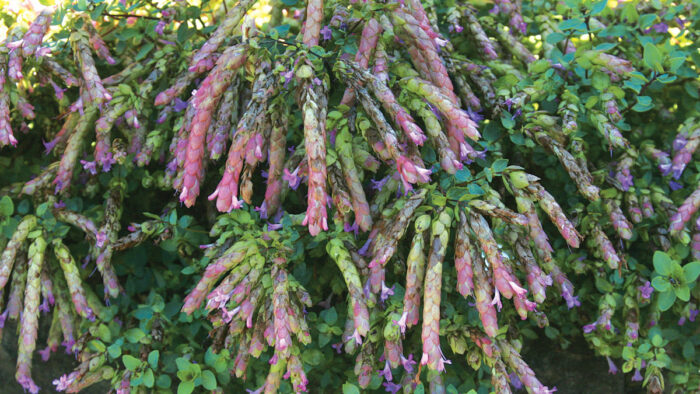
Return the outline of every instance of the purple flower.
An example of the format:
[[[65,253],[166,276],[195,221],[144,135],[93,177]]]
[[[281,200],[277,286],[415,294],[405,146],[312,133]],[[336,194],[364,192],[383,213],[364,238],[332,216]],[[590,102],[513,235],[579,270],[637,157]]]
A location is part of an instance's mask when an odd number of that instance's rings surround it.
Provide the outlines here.
[[[335,349],[338,354],[341,354],[342,352],[343,343],[341,342],[337,343],[330,345]]]
[[[396,384],[392,382],[384,382],[383,385],[386,391],[387,392],[395,394],[395,393],[399,392],[402,388],[403,387],[399,384]]]
[[[523,388],[523,385],[516,373],[512,373],[508,375],[511,384],[515,390],[519,390]]]
[[[359,345],[363,343],[362,338],[357,329],[356,328],[351,336],[346,337],[346,341],[354,340],[358,346]]]
[[[42,144],[44,145],[45,149],[45,154],[48,155],[55,146],[57,142],[56,140],[52,140],[48,142],[46,142],[42,140]]]
[[[8,310],[7,309],[4,313],[0,314],[0,328],[3,328],[6,320],[6,318],[8,314]]]
[[[379,376],[383,376],[387,381],[391,381],[393,380],[393,376],[391,370],[388,360],[386,361],[385,362],[385,367],[381,370],[379,370],[378,374]]]
[[[672,180],[669,181],[669,186],[673,192],[674,191],[679,190],[683,188],[683,185],[680,184]]]
[[[301,177],[298,176],[299,168],[297,167],[291,174],[287,168],[284,169],[284,173],[282,179],[288,182],[289,185],[292,190],[296,190],[300,184],[301,182]]]
[[[284,226],[280,223],[268,223],[268,230],[272,231],[276,231],[282,228]]]
[[[163,35],[165,26],[166,26],[166,22],[163,20],[162,20],[158,22],[154,29],[155,32],[159,35]]]
[[[700,310],[691,308],[689,312],[689,320],[694,323],[696,318],[700,312]]]
[[[609,367],[609,374],[611,374],[615,375],[618,371],[618,369],[613,362],[607,355],[606,357]]]
[[[643,286],[639,286],[638,289],[642,298],[645,299],[650,299],[651,295],[652,294],[654,290],[649,281],[647,281]]]
[[[175,112],[180,112],[188,107],[188,103],[177,97],[175,99],[175,103],[174,108],[173,108]]]
[[[369,237],[366,242],[358,251],[359,254],[363,256],[365,256],[366,255],[370,244],[372,240],[372,237]]]
[[[45,349],[41,350],[40,350],[37,352],[41,355],[42,361],[44,361],[45,362],[49,360],[50,355],[52,351],[51,347],[49,346],[48,345]]]
[[[640,373],[640,369],[638,368],[636,368],[633,377],[630,379],[633,381],[642,381],[643,379],[643,378]]]
[[[61,200],[57,201],[59,202],[53,204],[54,208],[57,209],[61,209],[66,207],[66,203]]]
[[[293,70],[289,70],[289,71],[282,73],[281,74],[284,79],[284,88],[288,88],[287,87],[289,83],[293,78],[294,77],[294,73]]]
[[[77,370],[68,375],[64,375],[57,379],[52,382],[56,387],[56,391],[65,391],[74,381],[78,375],[78,374]]]
[[[686,321],[686,317],[685,316],[681,316],[678,321],[677,323],[679,326],[683,326],[684,325]]]
[[[48,313],[50,310],[49,303],[47,298],[44,298],[42,302],[39,307],[39,309],[41,312]]]
[[[353,233],[357,236],[359,231],[359,227],[357,223],[358,222],[354,222],[351,226],[349,223],[344,223],[344,228],[343,226],[344,232],[355,232]]]
[[[86,170],[92,175],[96,175],[97,173],[96,163],[97,162],[93,161],[80,160],[80,162],[85,170]]]
[[[405,358],[402,354],[401,357],[401,364],[408,374],[411,374],[413,371],[413,367],[416,363],[416,362],[413,358],[413,354],[409,354],[409,358]]]
[[[674,151],[677,151],[681,149],[687,144],[687,140],[683,134],[678,134],[676,138],[674,140],[672,145]]]
[[[331,39],[332,37],[332,31],[328,25],[325,25],[320,31],[324,41],[327,41]]]
[[[375,190],[381,190],[388,181],[390,178],[390,176],[386,176],[378,181],[376,181],[373,179],[370,180],[372,184],[372,188]]]
[[[630,173],[629,168],[624,168],[616,174],[615,177],[620,183],[623,190],[626,191],[635,184],[633,182],[633,177]]]
[[[590,324],[583,326],[583,330],[586,334],[591,332],[595,330],[597,325],[597,323],[593,323],[591,324]]]
[[[383,302],[387,299],[392,295],[394,294],[394,291],[395,285],[390,288],[386,286],[384,281],[382,281],[381,287],[381,291],[380,300]]]

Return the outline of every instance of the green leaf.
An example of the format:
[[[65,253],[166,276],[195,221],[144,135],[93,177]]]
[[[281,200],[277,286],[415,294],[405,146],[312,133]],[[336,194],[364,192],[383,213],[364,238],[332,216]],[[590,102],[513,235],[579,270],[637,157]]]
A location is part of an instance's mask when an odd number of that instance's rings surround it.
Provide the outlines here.
[[[677,297],[681,300],[686,302],[689,301],[690,297],[690,291],[689,286],[686,285],[682,285],[674,289],[674,292]]]
[[[692,342],[693,341],[687,340],[684,344],[683,346],[682,353],[685,359],[689,361],[693,360],[695,356],[695,347]]]
[[[694,283],[700,275],[700,261],[694,261],[683,266],[683,271],[686,284]]]
[[[553,32],[546,36],[545,41],[549,44],[554,45],[562,41],[567,37],[563,34],[558,32]]]
[[[213,390],[216,389],[217,385],[216,379],[214,374],[209,370],[204,370],[201,375],[202,381],[202,385],[205,389],[209,390]]]
[[[130,355],[125,355],[122,357],[122,361],[126,369],[133,372],[134,371],[141,365],[141,361],[135,357],[134,357]]]
[[[148,358],[148,362],[151,366],[154,369],[158,367],[159,357],[159,352],[158,350],[154,350],[149,353]]]
[[[452,187],[447,191],[446,196],[447,199],[455,201],[459,201],[461,197],[465,195],[470,194],[468,188],[462,187]]]
[[[14,205],[11,198],[8,196],[3,196],[0,200],[0,216],[8,217],[12,215],[14,211]]]
[[[469,169],[465,167],[456,172],[454,176],[458,183],[459,182],[465,182],[471,179],[471,173]]]
[[[502,172],[508,165],[508,160],[506,159],[498,159],[492,164],[491,168],[495,173]]]
[[[670,282],[664,277],[660,276],[656,276],[658,277],[653,278],[651,283],[655,290],[659,291],[660,292],[664,292],[670,290],[671,288]]]
[[[601,13],[606,9],[607,5],[607,0],[599,0],[594,2],[593,3],[591,9],[591,15],[597,15]]]
[[[665,311],[671,308],[671,307],[674,303],[676,299],[676,295],[674,291],[665,291],[667,292],[660,293],[658,300],[658,307],[661,312]]]
[[[138,343],[141,339],[145,337],[146,334],[140,329],[138,328],[134,328],[127,330],[124,335],[124,336],[129,342],[134,343]]]
[[[171,378],[167,375],[160,375],[156,381],[156,385],[160,388],[164,388],[166,389],[170,387],[172,382],[171,383]]]
[[[108,355],[114,359],[118,358],[122,353],[121,348],[121,346],[117,344],[111,344],[107,349]]]
[[[143,383],[146,387],[151,388],[153,387],[154,383],[154,376],[153,371],[149,368],[148,368],[143,375]]]
[[[338,316],[336,311],[334,307],[332,307],[326,310],[325,310],[320,313],[320,316],[327,324],[332,325],[336,323]]]
[[[638,96],[637,99],[637,103],[631,108],[636,112],[645,112],[653,108],[654,106],[650,97],[646,96]]]
[[[353,384],[349,383],[345,383],[342,387],[342,393],[345,394],[360,394],[360,391],[358,387]]]
[[[663,276],[667,276],[671,274],[672,270],[672,264],[673,262],[669,256],[665,253],[661,251],[656,251],[653,256],[653,264],[656,272]]]
[[[663,73],[663,68],[662,64],[663,60],[662,55],[658,48],[654,44],[650,43],[647,43],[644,45],[643,60],[647,67],[659,73]]]
[[[184,381],[186,382],[181,382],[178,386],[177,394],[189,394],[193,392],[194,390],[194,382],[192,381]]]
[[[581,19],[575,18],[576,19],[572,19],[566,20],[560,23],[558,27],[562,30],[579,30],[584,31],[586,30],[586,26],[585,22]]]
[[[183,43],[186,41],[189,35],[187,23],[181,23],[177,31],[177,38],[178,42]]]

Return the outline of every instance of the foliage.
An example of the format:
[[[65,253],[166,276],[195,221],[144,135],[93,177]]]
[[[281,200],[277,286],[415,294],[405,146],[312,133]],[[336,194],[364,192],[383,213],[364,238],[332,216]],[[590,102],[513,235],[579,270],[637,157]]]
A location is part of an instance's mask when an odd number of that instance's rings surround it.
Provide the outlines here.
[[[17,380],[30,393],[40,390],[31,378],[34,352],[46,360],[63,345],[81,364],[55,380],[56,389],[73,393],[103,380],[119,392],[177,392],[251,390],[270,392],[385,390],[391,392],[509,392],[523,387],[530,392],[550,392],[521,355],[529,340],[543,334],[567,347],[572,339],[583,334],[593,350],[654,393],[695,390],[700,384],[698,313],[700,262],[700,167],[694,159],[700,140],[698,5],[694,2],[597,0],[458,2],[448,0],[377,2],[298,0],[221,2],[77,0],[54,4],[50,1],[0,3],[0,251],[0,331],[7,319],[19,320]],[[39,318],[51,321],[46,348],[36,351]]]

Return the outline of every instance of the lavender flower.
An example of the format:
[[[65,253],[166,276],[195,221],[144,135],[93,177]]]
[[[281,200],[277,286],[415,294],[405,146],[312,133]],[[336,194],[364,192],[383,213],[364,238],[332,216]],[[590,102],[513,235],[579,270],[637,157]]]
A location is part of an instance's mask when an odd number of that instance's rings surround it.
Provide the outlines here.
[[[609,367],[609,373],[615,375],[618,371],[618,369],[611,359],[607,356],[606,357]]]
[[[384,281],[382,281],[381,287],[381,291],[380,300],[383,302],[387,300],[390,296],[394,294],[394,291],[395,285],[390,288],[385,285]]]
[[[413,358],[413,354],[409,354],[409,358],[405,358],[402,354],[401,357],[401,363],[406,372],[409,374],[413,373],[414,368],[413,367],[416,363],[416,362]]]
[[[654,290],[649,281],[647,281],[643,286],[639,286],[638,289],[642,298],[647,300],[650,299],[651,295],[652,294]]]
[[[378,374],[379,376],[383,376],[387,381],[391,381],[393,380],[393,376],[391,370],[390,364],[388,360],[386,361],[385,362],[385,367],[381,370],[379,370]]]
[[[392,393],[396,393],[400,391],[402,388],[403,387],[399,384],[397,384],[390,382],[386,382],[382,384],[385,388],[386,392]]]
[[[630,379],[633,381],[642,381],[643,379],[642,375],[640,373],[640,369],[638,368],[636,368],[633,377]]]
[[[332,39],[332,32],[329,26],[327,25],[325,25],[320,31],[324,41],[327,41]]]

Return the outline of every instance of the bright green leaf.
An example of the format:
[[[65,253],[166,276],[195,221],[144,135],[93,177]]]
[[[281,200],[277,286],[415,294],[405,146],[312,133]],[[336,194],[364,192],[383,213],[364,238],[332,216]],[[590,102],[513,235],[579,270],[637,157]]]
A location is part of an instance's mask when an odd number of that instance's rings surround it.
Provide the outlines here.
[[[667,292],[660,293],[658,299],[658,307],[660,311],[665,311],[671,308],[674,303],[676,299],[676,295],[674,291],[665,291]]]
[[[700,274],[700,261],[694,261],[683,266],[683,270],[685,282],[689,284],[695,282]]]
[[[663,73],[663,68],[662,64],[663,60],[662,55],[658,48],[652,43],[648,43],[644,45],[643,60],[646,65],[651,69],[656,72]]]
[[[671,259],[667,254],[661,251],[656,251],[653,256],[653,264],[656,272],[663,276],[667,276],[671,274],[673,261]]]
[[[130,355],[125,355],[123,356],[122,357],[122,361],[126,369],[133,372],[134,371],[141,365],[141,361],[135,357],[134,357]]]

